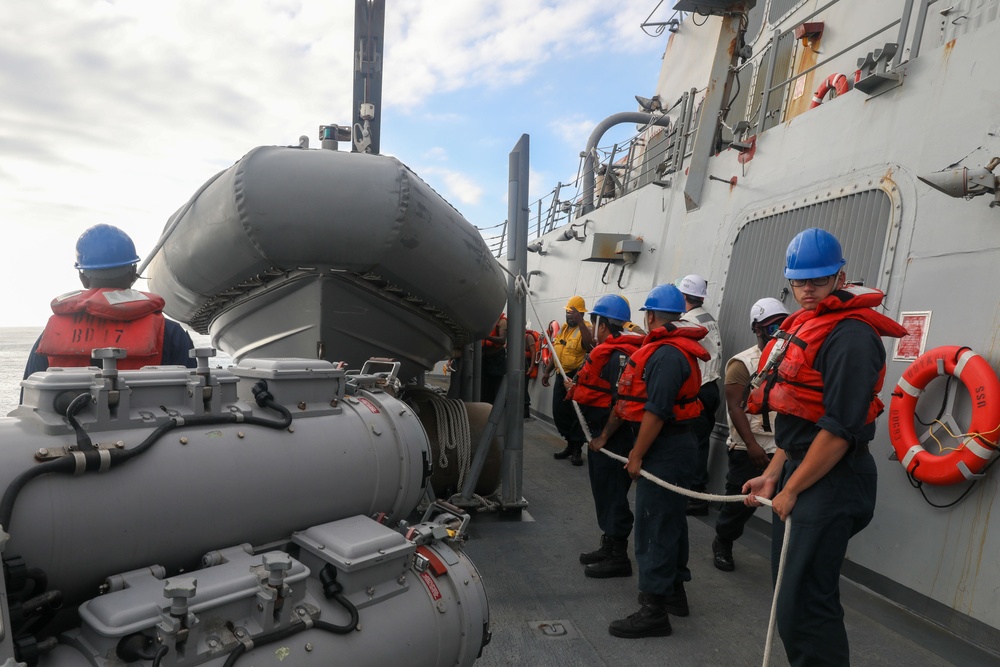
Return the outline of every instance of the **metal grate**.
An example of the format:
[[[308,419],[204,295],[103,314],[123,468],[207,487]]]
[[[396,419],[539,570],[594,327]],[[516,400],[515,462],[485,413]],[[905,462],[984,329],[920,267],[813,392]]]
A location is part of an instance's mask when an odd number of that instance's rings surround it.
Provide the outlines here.
[[[760,0],[748,13],[747,26],[745,33],[745,41],[750,44],[754,43],[761,32],[763,25],[764,14],[766,3],[764,0]]]
[[[755,75],[753,79],[753,88],[747,109],[746,118],[750,124],[750,129],[746,136],[750,136],[760,132],[761,122],[761,103],[763,99],[763,88],[765,80],[770,49],[772,47],[768,46],[755,69]]]
[[[768,16],[768,21],[772,26],[776,26],[780,22],[782,18],[799,5],[804,4],[804,0],[771,0],[770,9]]]
[[[719,317],[723,351],[726,359],[753,344],[755,339],[749,328],[749,308],[759,297],[772,296],[781,299],[791,313],[798,307],[787,290],[787,283],[783,276],[784,256],[789,241],[799,232],[810,227],[824,228],[834,234],[841,243],[847,262],[846,269],[848,280],[861,280],[867,285],[878,287],[886,239],[892,217],[892,203],[888,195],[880,189],[874,189],[766,216],[746,223],[739,232],[732,250]]]
[[[731,129],[737,122],[748,119],[748,101],[751,90],[751,85],[754,81],[754,67],[752,63],[747,63],[736,75],[734,91],[726,118],[726,122],[730,127],[723,126],[721,136],[724,146],[733,140]]]
[[[787,32],[780,35],[776,44],[773,79],[772,85],[788,79],[792,71],[794,50],[796,43],[793,32]],[[760,123],[762,130],[766,130],[779,124],[785,104],[785,98],[788,84],[776,88],[768,95],[764,114]]]

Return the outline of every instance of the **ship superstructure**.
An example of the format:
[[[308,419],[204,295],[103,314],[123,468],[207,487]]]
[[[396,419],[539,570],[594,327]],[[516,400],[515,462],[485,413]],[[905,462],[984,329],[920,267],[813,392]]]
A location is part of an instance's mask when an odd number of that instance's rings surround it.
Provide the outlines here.
[[[535,204],[528,264],[531,294],[543,320],[560,319],[567,296],[621,293],[639,304],[652,287],[694,272],[709,278],[708,309],[718,315],[726,358],[754,342],[744,316],[757,298],[773,295],[795,309],[781,270],[787,243],[798,231],[815,226],[830,230],[843,242],[849,279],[885,291],[884,311],[912,331],[901,343],[887,342],[887,375],[882,398],[888,406],[896,381],[920,354],[944,345],[967,346],[997,366],[998,215],[993,157],[1000,154],[1000,89],[992,72],[992,51],[1000,36],[1000,2],[989,0],[863,2],[859,0],[765,0],[741,3],[692,0],[677,3],[674,13],[648,19],[646,30],[670,31],[656,88],[638,94],[639,110],[623,100],[623,112],[598,126],[581,155],[581,177]],[[845,575],[981,645],[1000,650],[999,535],[990,513],[999,487],[994,471],[953,486],[930,486],[910,477],[895,457],[883,416],[872,448],[879,465],[879,501],[873,525],[851,542]],[[941,381],[929,387],[919,402],[917,430],[934,452],[963,445],[940,425],[968,424],[972,404],[961,384]],[[720,411],[712,457],[714,483],[719,490],[724,473],[725,416]],[[637,124],[638,134],[628,144],[602,146],[602,131],[620,122]],[[532,384],[533,405],[544,417],[549,411],[549,391]]]

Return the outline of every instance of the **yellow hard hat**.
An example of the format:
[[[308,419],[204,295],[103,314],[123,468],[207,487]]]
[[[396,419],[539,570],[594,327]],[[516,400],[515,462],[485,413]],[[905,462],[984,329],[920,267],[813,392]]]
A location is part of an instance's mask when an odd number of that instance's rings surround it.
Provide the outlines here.
[[[586,311],[586,306],[585,301],[582,297],[577,295],[570,298],[567,302],[565,309],[568,310],[575,308],[577,311],[584,312]]]

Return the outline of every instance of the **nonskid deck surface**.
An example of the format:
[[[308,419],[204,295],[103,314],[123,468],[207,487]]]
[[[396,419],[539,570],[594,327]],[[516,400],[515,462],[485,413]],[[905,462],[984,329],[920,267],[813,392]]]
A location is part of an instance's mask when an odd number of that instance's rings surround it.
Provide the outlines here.
[[[671,637],[635,640],[617,639],[607,634],[608,623],[637,611],[637,569],[632,577],[600,580],[585,578],[577,555],[597,547],[599,539],[586,467],[574,467],[551,456],[564,445],[551,426],[538,419],[525,424],[523,495],[530,505],[519,519],[502,518],[494,514],[477,514],[472,521],[466,550],[483,576],[490,604],[492,639],[476,666],[588,666],[670,665],[674,667],[761,666],[771,598],[768,536],[751,528],[734,547],[737,571],[726,573],[713,568],[711,549],[716,511],[705,518],[689,518],[692,581],[686,588],[691,609],[689,618],[670,617],[674,632]],[[931,624],[899,611],[894,605],[844,580],[841,588],[854,666],[918,665],[928,667],[997,664]],[[777,640],[770,665],[788,666],[781,643]]]

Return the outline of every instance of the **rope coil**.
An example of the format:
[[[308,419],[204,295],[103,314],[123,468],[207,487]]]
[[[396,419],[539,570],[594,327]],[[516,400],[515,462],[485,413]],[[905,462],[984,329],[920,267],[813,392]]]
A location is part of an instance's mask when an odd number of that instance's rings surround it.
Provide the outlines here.
[[[472,439],[471,426],[466,405],[462,400],[444,398],[434,392],[425,392],[434,412],[439,450],[437,465],[441,470],[449,467],[448,450],[455,452],[458,475],[456,486],[459,491],[448,500],[453,504],[460,505],[464,503],[461,492],[472,464]],[[479,503],[478,512],[494,511],[500,504],[474,492],[471,497]]]

